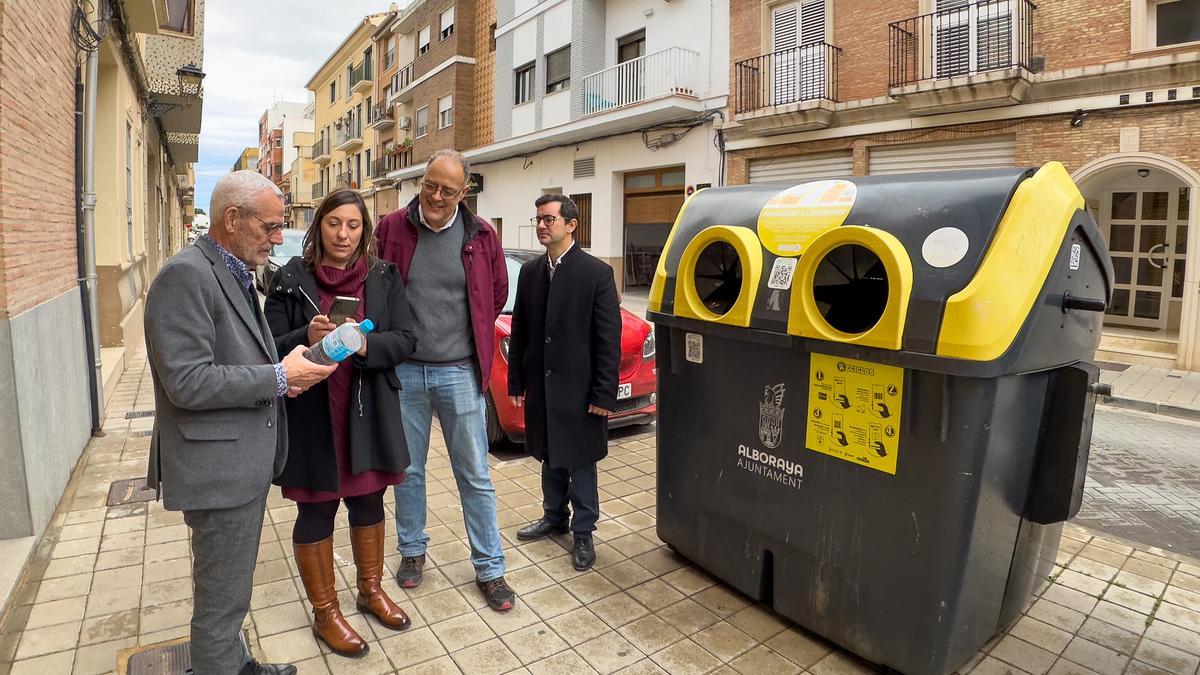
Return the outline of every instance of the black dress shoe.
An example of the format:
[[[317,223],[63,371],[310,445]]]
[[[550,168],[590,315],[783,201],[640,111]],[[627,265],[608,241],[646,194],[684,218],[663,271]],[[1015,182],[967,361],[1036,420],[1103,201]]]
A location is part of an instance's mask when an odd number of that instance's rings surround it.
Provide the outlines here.
[[[565,525],[557,525],[545,518],[543,518],[518,530],[517,535],[518,539],[524,541],[531,541],[540,539],[557,534],[566,534],[569,530]]]
[[[572,556],[572,562],[575,569],[581,571],[588,569],[594,565],[596,558],[592,537],[589,535],[584,537],[576,536],[574,540],[574,546]]]
[[[296,666],[289,664],[262,664],[252,659],[239,670],[239,675],[296,675],[297,671]]]

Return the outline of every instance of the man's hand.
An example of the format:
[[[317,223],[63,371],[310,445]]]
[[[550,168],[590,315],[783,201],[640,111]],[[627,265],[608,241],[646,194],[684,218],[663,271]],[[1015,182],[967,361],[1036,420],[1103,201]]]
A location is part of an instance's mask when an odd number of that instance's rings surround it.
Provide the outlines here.
[[[613,412],[594,405],[589,404],[588,409],[588,413],[604,417],[609,417]]]
[[[337,365],[326,366],[315,363],[307,359],[304,355],[305,347],[298,344],[281,362],[284,369],[289,387],[288,393],[290,397],[294,388],[299,388],[300,393],[325,379],[337,369]]]
[[[322,340],[326,335],[334,330],[337,326],[329,320],[327,316],[317,314],[310,322],[308,328],[308,344],[311,346]]]
[[[525,395],[520,395],[514,396],[510,395],[509,397],[511,402],[514,407],[520,408],[524,406],[525,399]]]

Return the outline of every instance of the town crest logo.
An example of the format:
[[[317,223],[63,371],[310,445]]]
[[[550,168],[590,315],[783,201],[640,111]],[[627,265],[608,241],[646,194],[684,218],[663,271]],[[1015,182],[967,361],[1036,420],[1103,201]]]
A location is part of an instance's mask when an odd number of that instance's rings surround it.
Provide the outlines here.
[[[759,402],[759,439],[767,448],[774,449],[781,444],[783,419],[786,409],[782,406],[786,386],[784,382],[776,385],[768,385],[764,387],[763,400]]]

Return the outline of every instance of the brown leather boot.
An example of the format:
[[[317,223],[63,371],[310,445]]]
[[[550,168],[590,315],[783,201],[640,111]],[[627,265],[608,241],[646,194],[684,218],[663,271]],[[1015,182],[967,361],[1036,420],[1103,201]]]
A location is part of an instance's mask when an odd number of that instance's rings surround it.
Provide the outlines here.
[[[404,611],[391,600],[381,587],[383,568],[385,525],[383,520],[375,525],[351,528],[351,538],[354,560],[357,567],[357,606],[360,611],[372,614],[385,626],[398,630],[407,629],[411,624],[411,620]]]
[[[341,613],[334,581],[333,552],[332,537],[310,544],[294,544],[294,551],[301,577],[309,600],[313,607],[313,633],[334,651],[344,656],[359,657],[369,652],[369,646],[349,624]]]

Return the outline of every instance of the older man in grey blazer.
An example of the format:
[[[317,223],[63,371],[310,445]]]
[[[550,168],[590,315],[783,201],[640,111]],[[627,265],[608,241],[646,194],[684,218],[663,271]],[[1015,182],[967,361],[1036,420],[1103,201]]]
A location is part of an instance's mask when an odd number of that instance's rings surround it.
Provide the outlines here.
[[[253,289],[253,268],[265,262],[273,244],[282,243],[284,208],[280,189],[260,174],[240,170],[223,177],[214,188],[210,205],[211,229],[165,264],[149,290],[145,315],[147,350],[155,388],[156,420],[149,458],[148,483],[159,489],[166,509],[182,511],[191,533],[194,591],[190,650],[195,675],[289,675],[297,671],[290,664],[262,664],[251,658],[240,631],[249,607],[266,500],[272,479],[283,469],[287,454],[286,417],[279,397],[301,393],[334,371],[306,360],[301,346],[280,360]]]

